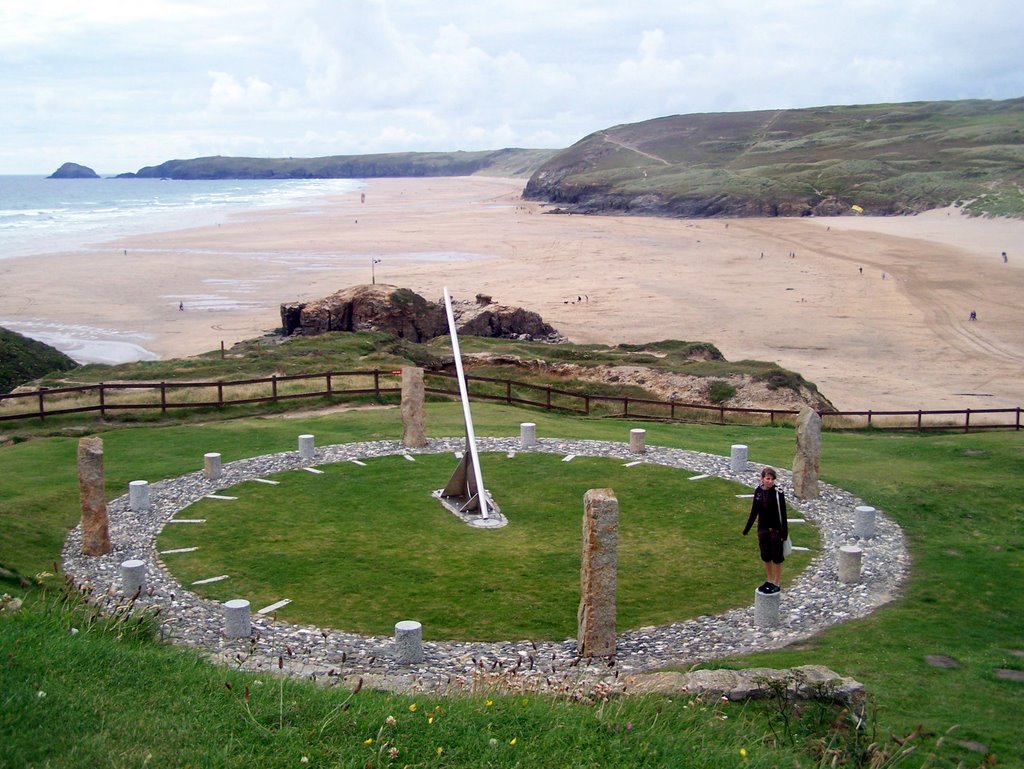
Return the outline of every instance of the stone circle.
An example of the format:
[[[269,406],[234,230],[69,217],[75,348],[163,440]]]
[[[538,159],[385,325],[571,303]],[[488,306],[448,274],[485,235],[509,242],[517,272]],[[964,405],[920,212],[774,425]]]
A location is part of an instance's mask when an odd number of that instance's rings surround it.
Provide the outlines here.
[[[62,553],[65,572],[97,600],[117,600],[121,562],[139,558],[147,563],[147,587],[137,604],[160,609],[161,634],[178,644],[199,650],[216,662],[247,670],[277,672],[335,682],[360,678],[373,687],[398,691],[514,687],[522,691],[561,690],[585,684],[624,687],[637,676],[671,666],[686,666],[735,655],[781,648],[812,636],[831,625],[865,616],[896,597],[909,572],[910,557],[901,528],[879,510],[874,539],[858,541],[854,534],[854,509],[865,502],[848,492],[822,482],[818,500],[791,499],[791,517],[803,516],[817,525],[821,539],[819,553],[783,592],[779,625],[761,628],[754,622],[754,605],[657,627],[643,627],[619,633],[614,658],[579,659],[574,637],[559,641],[512,640],[499,642],[423,641],[423,660],[410,666],[397,659],[393,637],[359,635],[338,629],[289,624],[269,615],[253,614],[251,637],[235,639],[225,636],[223,604],[199,597],[178,583],[155,549],[155,539],[166,523],[177,513],[207,495],[261,476],[312,466],[297,450],[229,462],[212,480],[199,471],[150,484],[150,510],[132,511],[127,493],[108,503],[113,552],[91,558],[81,554],[81,525],[70,531]],[[759,481],[757,468],[749,462],[744,470],[732,470],[730,457],[648,445],[642,462],[672,467],[702,477],[715,476],[752,487]],[[431,439],[423,449],[408,448],[400,441],[358,442],[316,448],[312,465],[357,461],[402,454],[453,453],[465,449],[464,437]],[[629,444],[608,441],[541,439],[527,449],[517,438],[478,438],[480,452],[529,452],[637,460]],[[842,584],[837,573],[839,547],[856,544],[864,550],[862,577],[857,585]],[[792,474],[780,469],[779,482],[787,487]]]

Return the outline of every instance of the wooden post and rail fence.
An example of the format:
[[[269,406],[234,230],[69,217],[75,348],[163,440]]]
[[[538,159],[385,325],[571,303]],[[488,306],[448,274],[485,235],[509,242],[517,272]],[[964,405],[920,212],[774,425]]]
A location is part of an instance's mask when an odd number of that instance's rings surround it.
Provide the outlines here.
[[[227,381],[162,382],[126,382],[87,384],[0,395],[0,422],[96,412],[103,418],[114,411],[159,410],[163,414],[175,409],[217,409],[250,404],[277,403],[302,399],[392,398],[400,395],[400,371],[375,369],[358,371],[340,371]],[[799,412],[791,409],[760,409],[581,393],[516,380],[466,375],[471,398],[581,415],[659,421],[677,421],[722,424],[773,424],[792,421]],[[1020,431],[1022,423],[1020,406],[1013,408],[923,410],[880,410],[820,412],[826,429],[976,430],[1009,429]],[[426,372],[426,393],[444,397],[459,397],[454,373]]]

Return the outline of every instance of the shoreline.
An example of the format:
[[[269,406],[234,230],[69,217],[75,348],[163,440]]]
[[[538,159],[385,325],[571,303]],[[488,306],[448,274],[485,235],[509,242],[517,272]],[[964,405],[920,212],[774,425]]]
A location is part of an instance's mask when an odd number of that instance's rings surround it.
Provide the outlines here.
[[[1024,311],[1018,299],[1024,289],[1024,221],[970,219],[951,209],[898,218],[856,218],[685,220],[614,216],[545,215],[543,205],[520,200],[523,179],[468,177],[365,180],[363,189],[290,208],[261,209],[232,214],[221,225],[126,236],[84,251],[0,260],[1,324],[43,322],[80,330],[99,329],[106,341],[135,344],[164,358],[194,355],[278,328],[280,303],[316,300],[348,286],[372,281],[411,288],[429,299],[437,299],[446,285],[455,297],[490,294],[495,301],[536,311],[562,334],[577,343],[639,343],[671,338],[714,343],[729,360],[769,360],[803,375],[840,409],[1001,408],[1021,406],[1024,368]]]

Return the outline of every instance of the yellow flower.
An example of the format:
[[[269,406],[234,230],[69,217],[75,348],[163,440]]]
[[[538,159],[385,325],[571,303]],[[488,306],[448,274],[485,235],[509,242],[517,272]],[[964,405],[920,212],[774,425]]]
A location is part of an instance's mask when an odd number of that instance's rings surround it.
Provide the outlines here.
[[[428,725],[430,725],[432,724],[434,720],[434,716],[432,715],[428,717]]]
[[[438,756],[442,755],[444,751],[443,747],[439,746],[438,746],[436,750],[436,752]]]
[[[488,700],[485,701],[485,706],[487,707],[491,707],[493,704],[493,700],[488,699]]]
[[[741,758],[746,758],[747,756],[747,750],[744,748],[740,748],[739,752]]]
[[[517,744],[517,738],[513,738],[510,742],[509,744],[514,746],[515,745]]]
[[[415,712],[417,709],[417,705],[414,701],[414,703],[410,704],[408,708],[410,712]]]
[[[371,745],[373,742],[374,741],[372,737],[371,738],[367,738],[364,742],[365,745]]]

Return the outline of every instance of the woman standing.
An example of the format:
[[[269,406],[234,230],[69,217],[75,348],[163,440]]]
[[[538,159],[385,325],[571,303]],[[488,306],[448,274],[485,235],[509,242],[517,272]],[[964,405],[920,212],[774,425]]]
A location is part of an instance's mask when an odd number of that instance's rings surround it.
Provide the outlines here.
[[[762,593],[770,594],[779,592],[781,585],[781,573],[784,560],[783,545],[788,536],[788,525],[784,494],[775,486],[776,472],[772,467],[764,467],[761,472],[761,483],[755,490],[750,514],[742,535],[746,536],[756,520],[759,545],[761,558],[764,563],[767,581],[758,588]]]

